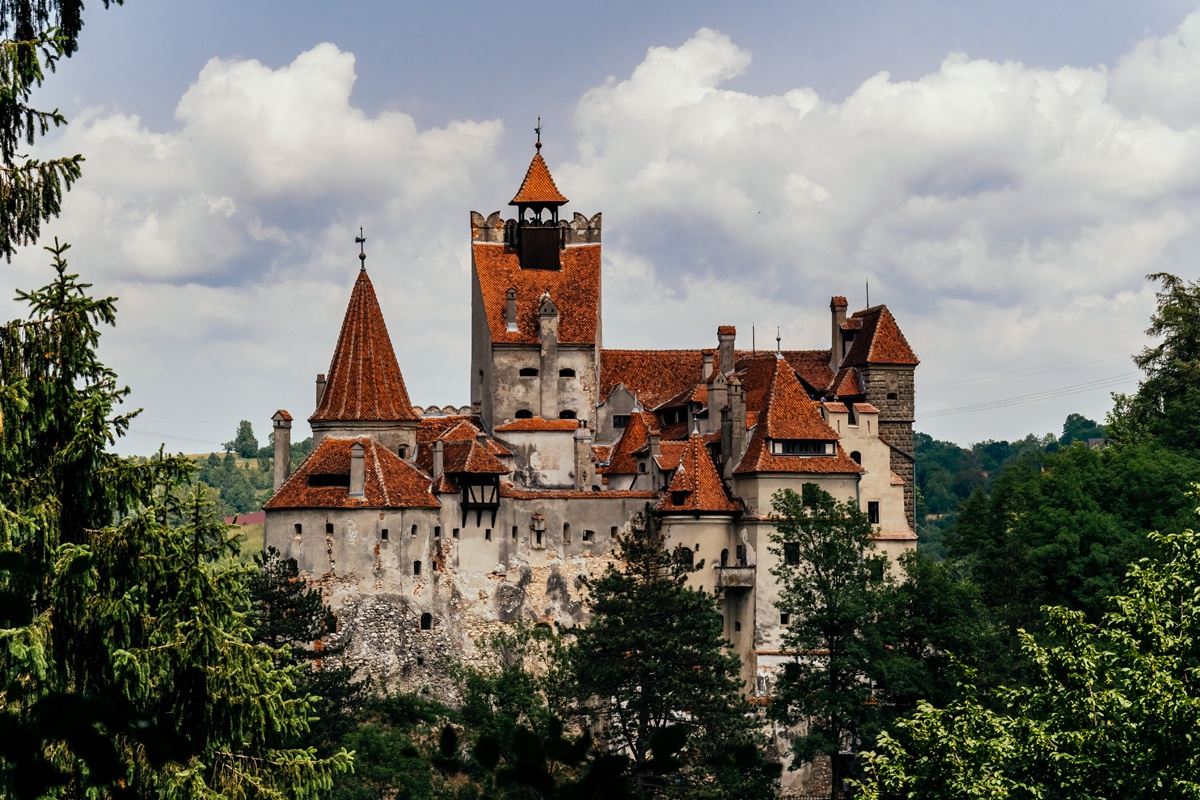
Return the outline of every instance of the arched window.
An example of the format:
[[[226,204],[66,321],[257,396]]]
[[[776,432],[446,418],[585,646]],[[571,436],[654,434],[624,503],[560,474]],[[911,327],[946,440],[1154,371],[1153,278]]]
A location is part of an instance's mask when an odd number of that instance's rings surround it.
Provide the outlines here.
[[[856,463],[861,465],[862,461],[861,457],[861,453],[858,451],[852,451],[850,454],[851,459]]]
[[[539,375],[539,371],[537,368],[528,367],[519,369],[519,377],[535,377]]]
[[[533,417],[532,412],[528,409],[520,409],[516,412],[515,417],[517,419],[528,419]]]
[[[420,630],[432,630],[432,615],[429,613],[423,613],[420,618]]]
[[[569,409],[565,409],[560,411],[559,418],[562,419],[572,420],[577,419],[577,415],[575,411]]]
[[[728,566],[729,553],[728,549],[723,549],[720,556],[720,566],[724,567]]]
[[[646,463],[639,461],[638,468],[639,466],[639,473],[646,473],[647,471]]]
[[[422,567],[421,561],[417,560],[413,562],[413,576],[420,576]]]
[[[572,378],[576,377],[576,373],[574,369],[570,368],[564,368],[559,370],[559,378]]]
[[[402,459],[407,458],[407,453],[408,449],[407,445],[400,445],[398,448],[398,456]]]

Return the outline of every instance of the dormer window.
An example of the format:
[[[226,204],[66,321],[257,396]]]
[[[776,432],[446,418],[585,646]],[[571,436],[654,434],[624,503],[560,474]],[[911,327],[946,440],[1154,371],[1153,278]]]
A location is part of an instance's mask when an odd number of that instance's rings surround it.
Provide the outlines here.
[[[832,455],[834,451],[834,443],[815,440],[772,440],[772,453],[776,455],[799,456],[817,456]]]
[[[672,505],[678,506],[682,506],[686,503],[689,492],[685,491],[671,491],[671,499]]]

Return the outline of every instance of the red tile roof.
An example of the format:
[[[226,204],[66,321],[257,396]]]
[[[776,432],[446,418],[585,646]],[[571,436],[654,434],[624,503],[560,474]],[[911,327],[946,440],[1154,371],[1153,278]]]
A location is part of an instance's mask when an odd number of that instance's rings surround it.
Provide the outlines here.
[[[500,489],[501,496],[516,499],[640,499],[653,500],[658,498],[658,493],[651,491],[627,491],[623,490],[603,491],[559,490],[535,490],[531,491],[518,489],[507,483],[502,483]]]
[[[736,327],[731,325],[720,325],[717,331],[718,335],[736,335]]]
[[[844,308],[848,306],[848,299],[844,296],[834,296],[831,298],[830,307],[840,307]]]
[[[573,431],[579,427],[579,420],[561,419],[549,420],[537,417],[518,419],[495,428],[495,432],[542,431]]]
[[[860,379],[857,370],[852,367],[843,367],[834,378],[830,384],[830,394],[840,397],[864,395],[864,390]]]
[[[421,417],[417,431],[417,439],[418,443],[430,442],[442,436],[445,432],[454,428],[464,422],[468,423],[478,431],[481,423],[478,417],[462,415],[449,415],[447,416]]]
[[[454,475],[459,474],[506,474],[512,471],[494,456],[475,439],[445,441],[443,455],[445,473]]]
[[[834,374],[830,364],[831,351],[827,350],[793,351],[783,351],[783,355],[801,379],[816,391],[823,391],[829,384]]]
[[[660,454],[656,461],[660,469],[669,473],[677,468],[684,453],[688,445],[688,440],[664,440],[660,442]]]
[[[276,412],[274,416],[278,416],[281,420],[288,421],[294,420],[291,414],[285,410],[281,409]]]
[[[363,268],[355,282],[329,370],[326,385],[320,403],[309,421],[414,421],[419,419],[411,405],[379,304],[367,272]]]
[[[620,438],[611,452],[608,465],[599,470],[604,474],[634,474],[638,472],[638,460],[635,454],[647,446],[650,425],[656,422],[652,415],[645,412],[633,412]]]
[[[700,435],[693,435],[688,441],[667,492],[656,506],[656,510],[663,514],[680,513],[704,513],[733,514],[743,510],[741,503],[730,498]]]
[[[548,292],[559,313],[558,340],[564,344],[595,344],[599,325],[600,289],[600,245],[578,245],[560,250],[560,270],[522,270],[517,252],[506,246],[476,243],[472,247],[472,257],[493,343],[538,344],[539,340],[538,310],[543,293]],[[509,332],[506,319],[507,290],[516,289],[516,312],[517,330]]]
[[[703,381],[703,350],[615,350],[605,349],[601,351],[600,402],[605,401],[613,389],[622,384],[634,395],[645,408],[654,408],[681,393],[690,390]]]
[[[539,151],[533,158],[521,186],[509,205],[527,204],[536,205],[560,205],[568,203],[568,199],[559,192],[543,158]]]
[[[861,323],[861,327],[843,361],[843,366],[870,364],[881,364],[915,366],[920,362],[900,330],[894,318],[886,306],[881,305],[855,312],[851,319],[858,319]]]
[[[880,413],[879,409],[869,403],[863,402],[853,404],[855,411],[859,413]]]
[[[890,485],[904,485],[905,482],[903,478],[893,471],[890,471]]]
[[[836,456],[807,456],[775,455],[770,452],[766,437],[758,427],[752,436],[742,460],[734,470],[735,474],[767,473],[816,474],[859,474],[866,471],[845,453],[840,444],[836,445]]]
[[[843,402],[828,402],[824,404],[825,410],[830,413],[848,413],[848,408]]]
[[[440,507],[440,502],[431,494],[431,478],[371,438],[344,439],[325,437],[294,474],[287,480],[264,506],[266,510],[296,508],[381,508]],[[364,446],[365,485],[363,498],[349,497],[350,448],[357,441]],[[318,485],[335,479],[340,485]],[[309,481],[312,476],[318,476],[315,481]]]
[[[439,438],[444,441],[477,440],[483,430],[472,422],[464,420],[446,430]],[[486,437],[488,453],[494,456],[511,456],[512,452],[490,437]]]
[[[807,396],[786,360],[782,358],[776,358],[775,372],[760,415],[759,427],[764,428],[767,437],[777,440],[811,440],[834,441],[841,437],[825,422],[820,412],[820,404]]]

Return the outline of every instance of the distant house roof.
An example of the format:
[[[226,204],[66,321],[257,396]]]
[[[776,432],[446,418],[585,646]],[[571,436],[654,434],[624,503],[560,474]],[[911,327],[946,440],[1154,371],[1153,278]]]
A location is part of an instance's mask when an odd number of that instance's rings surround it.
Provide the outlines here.
[[[353,288],[320,402],[309,421],[415,421],[419,419],[412,407],[375,292],[366,271],[362,268]]]
[[[431,477],[383,446],[373,438],[365,436],[351,439],[325,437],[317,446],[296,472],[291,475],[264,506],[266,510],[297,508],[380,508],[441,507],[431,491]],[[351,447],[356,441],[364,447],[364,497],[356,498],[349,495]]]

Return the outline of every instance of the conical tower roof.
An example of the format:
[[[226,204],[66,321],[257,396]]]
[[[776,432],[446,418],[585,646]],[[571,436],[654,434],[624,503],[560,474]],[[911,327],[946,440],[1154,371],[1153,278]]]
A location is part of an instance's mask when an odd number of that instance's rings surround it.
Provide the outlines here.
[[[412,407],[373,286],[364,267],[355,282],[329,370],[325,389],[320,402],[309,421],[415,421],[419,419]]]
[[[689,439],[667,492],[657,506],[657,510],[662,513],[710,513],[725,514],[742,512],[743,508],[740,502],[730,498],[701,436],[694,432]]]
[[[541,154],[537,152],[533,158],[518,192],[508,205],[555,206],[563,205],[570,201],[560,193]]]

